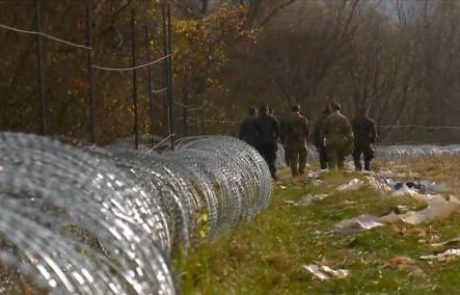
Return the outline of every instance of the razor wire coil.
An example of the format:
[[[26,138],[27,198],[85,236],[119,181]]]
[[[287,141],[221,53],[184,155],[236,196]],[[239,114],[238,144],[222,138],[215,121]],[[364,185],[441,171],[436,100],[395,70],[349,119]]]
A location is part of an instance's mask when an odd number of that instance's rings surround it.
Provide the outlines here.
[[[104,149],[92,146],[79,148],[46,137],[13,133],[0,133],[0,258],[2,277],[0,284],[0,293],[27,288],[54,294],[175,294],[177,288],[170,266],[171,260],[179,248],[186,248],[200,239],[212,237],[249,220],[268,206],[271,198],[271,180],[267,165],[258,153],[247,144],[234,138],[221,136],[199,137],[179,140],[176,150],[168,150],[167,145],[160,154],[145,146],[136,151],[122,143]]]

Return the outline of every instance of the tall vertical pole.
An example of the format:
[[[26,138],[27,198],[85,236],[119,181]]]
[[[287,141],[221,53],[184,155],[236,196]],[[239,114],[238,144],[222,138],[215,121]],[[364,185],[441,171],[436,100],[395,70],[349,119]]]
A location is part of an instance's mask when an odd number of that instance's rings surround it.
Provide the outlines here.
[[[135,149],[138,149],[138,116],[137,93],[137,71],[138,70],[134,69],[132,74],[133,82],[133,100],[134,122],[134,135]],[[135,67],[137,63],[136,60],[136,54],[135,21],[135,13],[133,8],[131,11],[131,30],[132,52],[132,66]]]
[[[165,57],[168,53],[168,45],[167,28],[166,11],[164,3],[161,7],[162,15],[162,22],[163,44],[163,53]],[[165,135],[168,135],[170,130],[169,121],[169,117],[168,119],[169,114],[168,95],[168,91],[164,91],[163,108],[163,125],[165,129]],[[165,88],[169,88],[168,69],[168,59],[163,60],[163,83]]]
[[[86,16],[86,30],[87,46],[90,48],[87,53],[87,60],[88,82],[88,86],[90,101],[90,139],[92,143],[96,143],[96,102],[94,86],[94,82],[93,59],[93,43],[92,24],[93,26],[92,17],[92,0],[85,0]]]
[[[170,127],[169,132],[171,136],[171,146],[174,150],[174,143],[175,139],[174,132],[174,121],[173,117],[174,113],[173,94],[173,78],[172,57],[170,56],[167,58],[168,62],[168,90],[169,118],[169,125]],[[172,40],[171,34],[172,36],[171,17],[171,6],[168,1],[167,8],[167,24],[168,28],[167,33],[168,39],[167,41],[168,55],[171,55],[172,51]]]
[[[150,131],[153,136],[154,134],[154,120],[155,116],[154,109],[154,98],[152,86],[153,81],[152,80],[152,76],[153,76],[151,67],[148,67],[147,72],[148,92],[149,102],[150,124],[151,126]],[[145,36],[145,40],[146,52],[147,62],[150,62],[151,60],[150,46],[149,44],[150,40],[149,35],[149,31],[147,26],[144,26]]]
[[[188,112],[188,108],[187,110],[188,104],[188,87],[187,82],[188,82],[187,78],[187,74],[185,71],[184,75],[184,79],[183,84],[184,82],[183,89],[183,128],[184,136],[188,136]]]
[[[37,56],[37,67],[38,65],[37,80],[39,89],[38,94],[38,99],[41,121],[41,132],[44,136],[48,134],[48,107],[45,95],[44,88],[44,81],[43,58],[42,60],[43,52],[43,46],[42,37],[37,34],[36,37],[36,42],[37,46],[36,50]],[[41,33],[41,0],[35,0],[36,24],[36,31]]]
[[[204,115],[205,110],[204,105],[204,97],[202,93],[201,95],[201,108],[202,108],[200,113],[201,117],[201,135],[204,135],[205,133],[205,124],[204,120],[205,114]]]

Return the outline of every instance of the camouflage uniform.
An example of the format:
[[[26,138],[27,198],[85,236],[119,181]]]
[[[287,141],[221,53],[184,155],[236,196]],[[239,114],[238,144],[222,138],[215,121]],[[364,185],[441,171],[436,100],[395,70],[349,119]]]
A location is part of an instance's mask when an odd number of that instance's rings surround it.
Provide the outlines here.
[[[289,120],[286,122],[285,131],[285,142],[287,158],[288,158],[291,170],[293,176],[297,176],[304,173],[306,162],[307,154],[306,143],[309,133],[309,128],[307,119],[298,113],[293,113]]]
[[[347,118],[339,111],[334,111],[323,121],[322,135],[325,139],[330,170],[337,167],[342,170],[344,166],[344,161],[345,157],[352,153],[353,145],[353,135],[350,124]]]

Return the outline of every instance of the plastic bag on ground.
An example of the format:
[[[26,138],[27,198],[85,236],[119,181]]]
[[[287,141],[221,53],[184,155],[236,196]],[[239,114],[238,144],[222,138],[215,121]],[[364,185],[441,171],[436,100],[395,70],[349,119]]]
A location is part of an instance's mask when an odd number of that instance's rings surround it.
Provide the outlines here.
[[[319,201],[324,199],[324,198],[328,197],[328,194],[323,194],[313,195],[309,194],[304,196],[296,203],[296,205],[306,207],[312,205],[315,201]]]
[[[451,215],[459,208],[460,202],[459,200],[452,196],[450,198],[448,202],[441,195],[437,195],[428,200],[428,207],[422,210],[415,212],[409,212],[405,214],[402,218],[404,222],[409,224],[416,225],[425,222],[446,219]]]
[[[357,190],[362,187],[364,183],[363,181],[356,178],[354,178],[349,182],[345,184],[341,185],[336,188],[336,190],[341,191],[352,191]]]
[[[393,191],[392,187],[391,187],[386,183],[384,179],[380,178],[381,179],[377,179],[375,176],[371,175],[372,176],[367,176],[366,179],[368,183],[369,186],[378,192],[383,195],[387,193],[389,193]]]
[[[339,279],[347,277],[349,274],[349,270],[343,269],[339,269],[335,270],[327,266],[314,264],[310,264],[308,265],[303,265],[303,267],[311,273],[322,281],[328,280],[332,278],[339,278]]]
[[[333,232],[340,233],[346,233],[357,232],[362,230],[366,230],[385,225],[378,219],[380,218],[372,215],[360,215],[360,216],[343,221],[337,224]]]
[[[455,256],[456,257],[460,256],[460,249],[449,249],[445,251],[444,252],[432,255],[426,255],[420,256],[420,259],[425,260],[441,260],[447,257],[451,257]]]

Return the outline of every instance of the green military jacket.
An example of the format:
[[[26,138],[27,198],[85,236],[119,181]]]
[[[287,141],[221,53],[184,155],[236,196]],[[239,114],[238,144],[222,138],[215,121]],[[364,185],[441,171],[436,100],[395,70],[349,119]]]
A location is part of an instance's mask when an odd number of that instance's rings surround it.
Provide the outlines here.
[[[327,148],[332,146],[340,148],[352,149],[353,141],[353,135],[351,126],[347,117],[343,115],[340,111],[333,111],[324,121],[322,127],[322,135],[324,136]]]
[[[285,137],[285,143],[287,146],[300,145],[304,145],[309,135],[309,124],[307,119],[303,116],[298,113],[293,113],[287,121],[286,121],[284,129],[285,134],[284,139]]]

